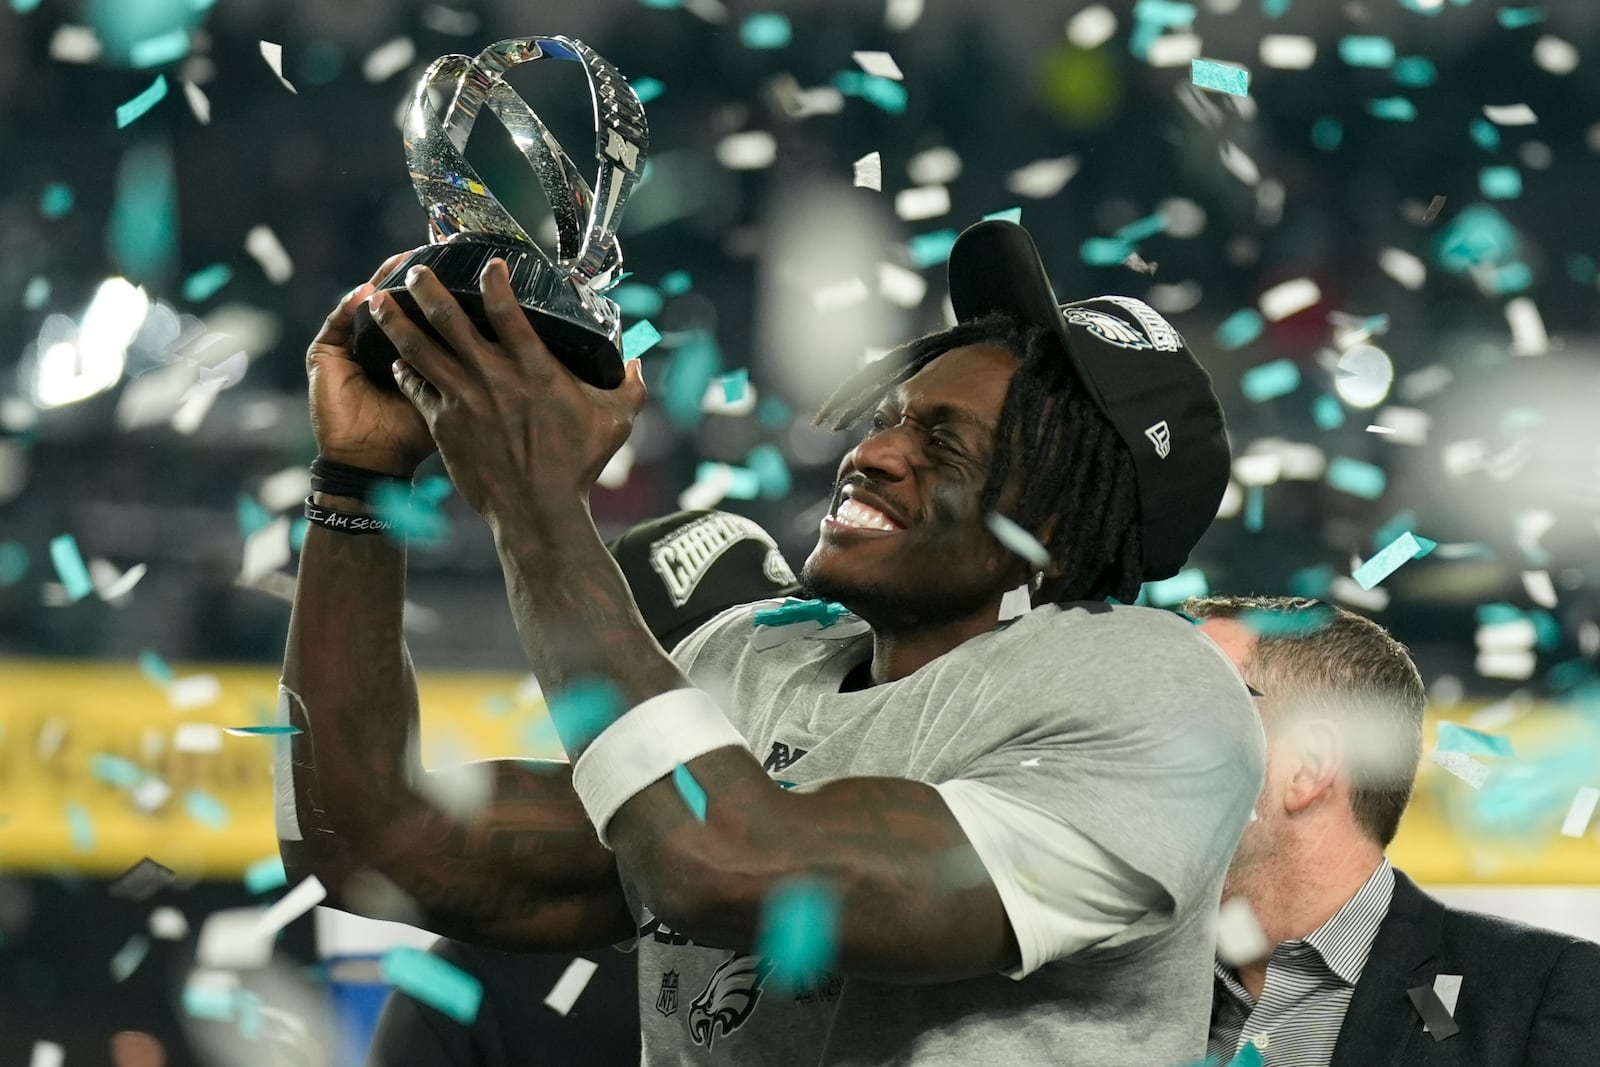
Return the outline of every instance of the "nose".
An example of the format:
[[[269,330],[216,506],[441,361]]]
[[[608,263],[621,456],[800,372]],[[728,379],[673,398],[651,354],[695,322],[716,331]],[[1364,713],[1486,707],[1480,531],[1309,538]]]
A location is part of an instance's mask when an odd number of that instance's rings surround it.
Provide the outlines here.
[[[885,481],[898,481],[908,477],[914,464],[915,436],[906,422],[902,420],[863,439],[845,456],[841,466],[841,475],[851,470]]]

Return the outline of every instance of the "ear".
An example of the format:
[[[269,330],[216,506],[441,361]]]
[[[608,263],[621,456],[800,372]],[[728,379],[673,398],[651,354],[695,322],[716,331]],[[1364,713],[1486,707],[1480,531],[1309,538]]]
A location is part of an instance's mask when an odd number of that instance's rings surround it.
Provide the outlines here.
[[[1283,798],[1286,811],[1292,815],[1305,811],[1321,800],[1335,796],[1345,775],[1345,747],[1342,733],[1336,724],[1327,719],[1313,718],[1294,724],[1290,758],[1293,762],[1287,769]]]

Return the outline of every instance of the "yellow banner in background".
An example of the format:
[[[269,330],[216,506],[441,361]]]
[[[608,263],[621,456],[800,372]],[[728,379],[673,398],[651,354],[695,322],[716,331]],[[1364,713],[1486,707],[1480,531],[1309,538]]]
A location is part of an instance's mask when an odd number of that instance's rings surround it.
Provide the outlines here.
[[[187,668],[172,680],[154,680],[134,665],[87,662],[33,662],[0,665],[0,871],[44,873],[65,870],[100,876],[116,875],[147,855],[189,878],[238,879],[250,864],[277,854],[272,812],[272,756],[279,737],[228,735],[226,728],[276,723],[276,668]],[[1600,816],[1592,821],[1584,837],[1560,835],[1574,779],[1530,762],[1521,781],[1490,782],[1481,792],[1424,759],[1413,804],[1389,853],[1396,864],[1427,884],[1600,884]],[[560,756],[559,748],[538,695],[519,693],[524,675],[432,673],[420,676],[424,761],[432,768],[480,758]],[[1568,708],[1545,708],[1527,713],[1499,731],[1521,753],[1548,752],[1557,760],[1574,751],[1568,740],[1593,727]],[[1431,716],[1424,733],[1429,752],[1433,747],[1438,721]],[[1476,707],[1449,708],[1451,721],[1464,720]],[[1585,783],[1600,786],[1600,765]]]

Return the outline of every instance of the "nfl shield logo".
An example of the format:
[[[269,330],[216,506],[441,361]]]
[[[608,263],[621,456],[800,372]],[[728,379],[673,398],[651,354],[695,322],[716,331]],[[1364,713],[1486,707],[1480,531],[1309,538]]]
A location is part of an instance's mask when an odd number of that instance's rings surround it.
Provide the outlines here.
[[[663,973],[659,992],[655,1007],[664,1017],[671,1017],[678,1009],[678,997],[679,977],[678,972],[670,970]]]

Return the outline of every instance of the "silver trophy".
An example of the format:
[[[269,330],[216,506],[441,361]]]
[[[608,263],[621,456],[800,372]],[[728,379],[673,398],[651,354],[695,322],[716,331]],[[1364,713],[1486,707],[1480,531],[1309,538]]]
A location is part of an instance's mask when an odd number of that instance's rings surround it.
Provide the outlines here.
[[[448,54],[432,62],[418,82],[405,119],[405,146],[411,179],[429,220],[430,243],[412,251],[379,285],[421,327],[433,333],[404,284],[407,270],[421,264],[432,270],[487,339],[497,337],[484,312],[478,279],[485,264],[494,256],[505,259],[513,289],[527,317],[547,345],[576,375],[599,387],[612,388],[622,381],[619,307],[604,295],[620,276],[622,259],[616,232],[626,200],[640,178],[648,145],[648,127],[639,97],[612,65],[578,40],[557,36],[516,38],[492,44],[475,57]],[[509,67],[540,58],[581,63],[587,74],[594,106],[598,176],[592,190],[548,128],[503,77]],[[539,247],[488,188],[462,154],[473,125],[485,103],[508,131],[543,187],[554,214],[558,240],[554,255]],[[390,366],[397,352],[362,304],[356,311],[353,352],[370,379],[393,388]]]

